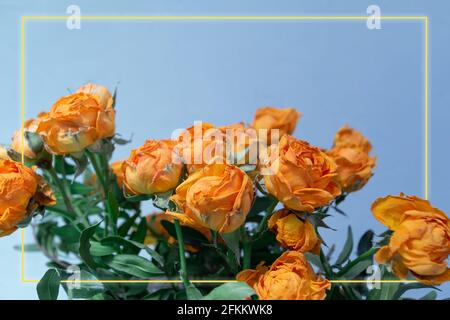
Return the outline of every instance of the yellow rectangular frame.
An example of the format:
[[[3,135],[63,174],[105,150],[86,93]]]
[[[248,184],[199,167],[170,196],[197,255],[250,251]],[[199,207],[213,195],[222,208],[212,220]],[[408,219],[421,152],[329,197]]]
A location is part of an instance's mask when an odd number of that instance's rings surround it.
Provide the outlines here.
[[[234,21],[238,20],[243,21],[260,20],[264,21],[303,20],[317,21],[318,20],[342,21],[361,20],[367,20],[370,16],[95,16],[79,16],[83,20],[145,20],[162,21],[166,20],[189,21]],[[424,124],[425,144],[424,175],[424,197],[428,200],[429,192],[429,100],[428,76],[429,72],[428,67],[429,60],[428,53],[429,45],[428,41],[429,33],[429,20],[428,16],[380,16],[380,20],[398,20],[402,21],[406,20],[424,22],[425,44],[425,71],[424,91],[425,99],[424,110],[425,114]],[[25,114],[25,25],[26,21],[37,20],[66,20],[69,16],[22,16],[21,19],[21,126],[22,137],[24,132]],[[79,283],[182,283],[182,280],[80,280]],[[25,278],[25,271],[24,229],[21,230],[21,283],[37,283],[39,280]],[[417,282],[416,280],[331,280],[332,283],[374,283]],[[236,280],[191,280],[192,283],[221,283],[236,282]],[[61,282],[72,283],[74,280],[64,280]],[[22,149],[22,162],[24,162],[24,154]]]

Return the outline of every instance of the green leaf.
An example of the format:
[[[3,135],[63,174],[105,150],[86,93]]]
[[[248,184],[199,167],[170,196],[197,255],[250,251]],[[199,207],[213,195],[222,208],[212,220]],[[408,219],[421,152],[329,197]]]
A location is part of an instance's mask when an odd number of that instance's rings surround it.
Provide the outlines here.
[[[142,298],[142,300],[167,300],[170,296],[172,292],[172,289],[167,289],[163,288],[165,289],[160,289],[147,295]]]
[[[132,247],[145,250],[151,257],[161,265],[164,265],[164,258],[158,253],[157,252],[146,245],[132,240],[128,240],[124,238],[117,236],[111,236],[101,240],[102,245],[103,244],[115,244],[123,246]]]
[[[54,228],[53,231],[55,235],[59,236],[64,243],[77,243],[80,239],[81,234],[79,230],[75,228],[75,226],[71,224],[66,224],[68,225],[62,225],[64,226]]]
[[[305,256],[309,262],[317,267],[321,270],[323,270],[323,265],[322,265],[320,257],[318,255],[308,252],[304,253]]]
[[[63,156],[55,156],[54,159],[54,169],[55,169],[57,173],[63,174],[64,173],[67,175],[72,175],[76,172],[76,168],[75,166],[68,163],[67,162],[64,158]]]
[[[348,229],[347,238],[343,248],[335,263],[336,265],[340,265],[346,261],[347,261],[351,254],[353,249],[353,237],[351,228],[349,225]]]
[[[89,195],[93,193],[94,189],[92,186],[90,186],[80,183],[76,181],[73,181],[70,185],[70,190],[72,194],[87,195]]]
[[[147,225],[147,221],[145,217],[143,217],[140,222],[137,229],[131,236],[131,240],[141,243],[143,243],[147,234],[147,229],[148,229]]]
[[[234,283],[226,283],[212,290],[208,295],[203,298],[203,300],[243,300],[255,294],[254,290],[250,286],[244,282],[236,282]]]
[[[87,158],[85,154],[83,152],[79,152],[81,153],[71,154],[72,161],[73,160],[75,163],[75,168],[76,168],[72,182],[80,175],[85,171],[89,163]]]
[[[236,260],[237,265],[240,265],[240,247],[239,245],[241,232],[239,228],[234,231],[229,233],[222,233],[220,234],[226,245],[233,254]]]
[[[99,280],[95,276],[85,270],[81,270],[79,274],[79,280],[84,281],[92,281],[92,282],[82,282],[78,289],[75,285],[71,290],[70,294],[72,298],[79,299],[87,299],[92,298],[96,295],[103,293],[105,289],[102,283],[98,282],[94,282],[95,280]],[[66,280],[72,281],[73,279],[73,284],[76,284],[77,275],[73,274],[68,274],[68,279]],[[67,293],[69,294],[69,290],[67,286],[69,284],[65,282],[64,287]]]
[[[427,285],[420,283],[409,283],[407,284],[401,284],[399,288],[393,297],[393,300],[397,300],[401,298],[403,294],[410,290],[421,289],[427,288],[432,289],[439,290],[438,288],[433,286]]]
[[[357,248],[357,254],[360,255],[367,251],[371,248],[373,247],[373,241],[374,233],[372,230],[368,230],[362,235],[358,243]]]
[[[139,212],[136,212],[133,216],[129,217],[127,217],[124,223],[120,226],[118,230],[118,234],[123,237],[127,235],[132,226],[134,225],[136,220],[139,216]]]
[[[194,284],[191,283],[187,286],[186,291],[187,299],[190,300],[199,300],[203,298],[203,296],[200,291],[196,288]]]
[[[437,293],[434,291],[432,291],[420,298],[420,300],[436,300],[437,296]]]
[[[401,283],[395,282],[382,282],[381,285],[380,297],[378,298],[381,300],[392,300],[395,295],[395,294],[399,288],[400,284]],[[393,275],[389,273],[385,272],[383,276],[383,280],[397,280],[397,278]]]
[[[90,251],[91,255],[94,256],[107,256],[112,254],[116,252],[117,251],[115,248],[108,246],[103,245],[100,243],[96,241],[91,241],[90,244],[91,244]]]
[[[90,240],[93,236],[95,234],[96,228],[100,225],[101,221],[96,224],[89,227],[83,230],[80,237],[80,243],[79,250],[80,256],[83,262],[89,267],[95,269],[97,264],[94,260],[91,255],[90,250],[91,245]]]
[[[361,261],[360,261],[351,268],[348,271],[341,275],[342,279],[346,279],[350,280],[353,279],[358,276],[365,271],[368,267],[372,265],[374,263],[370,260],[363,260]]]
[[[148,278],[163,274],[165,273],[158,268],[152,263],[148,260],[142,257],[134,255],[124,254],[113,256],[112,257],[104,258],[104,262],[113,269],[117,271],[121,272],[140,278]]]
[[[55,269],[48,269],[44,275],[37,285],[37,293],[40,300],[57,300],[58,294],[59,294],[60,278],[58,271]]]
[[[89,299],[91,300],[114,300],[113,297],[107,294],[103,293],[100,293],[96,294]]]

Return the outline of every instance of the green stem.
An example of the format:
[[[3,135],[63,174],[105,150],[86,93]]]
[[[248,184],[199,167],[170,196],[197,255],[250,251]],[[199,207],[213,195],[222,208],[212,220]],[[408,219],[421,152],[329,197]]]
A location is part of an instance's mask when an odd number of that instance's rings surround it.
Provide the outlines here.
[[[249,241],[245,241],[243,245],[243,269],[250,269],[251,265],[251,255],[252,249],[251,242]]]
[[[106,193],[107,193],[108,187],[105,180],[104,179],[103,173],[93,153],[90,151],[86,149],[85,152],[94,169],[96,175],[98,180],[99,180],[102,187],[105,192]]]
[[[59,178],[54,168],[50,166],[47,170],[52,178],[52,179],[57,186],[62,196],[65,205],[67,209],[67,213],[63,215],[67,218],[73,222],[77,230],[82,231],[76,222],[78,216],[81,220],[81,224],[85,227],[89,226],[89,223],[86,218],[77,207],[73,205],[70,195],[66,190],[63,183]],[[54,209],[56,208],[51,208]]]
[[[188,279],[188,276],[186,262],[185,254],[184,241],[182,232],[179,220],[175,219],[174,221],[179,249],[180,263],[181,268],[180,273],[183,283],[186,289],[189,287],[190,283]]]
[[[263,232],[269,218],[273,212],[278,203],[278,200],[274,199],[273,198],[273,202],[266,210],[266,212],[259,224],[257,228],[255,236],[256,235],[258,235]]]
[[[107,212],[111,219],[105,219],[106,227],[107,230],[110,225],[114,234],[117,234],[117,227],[114,217],[118,217],[118,212],[114,212],[114,206],[110,203],[109,196],[109,189],[104,176],[107,171],[109,174],[109,170],[108,166],[104,171],[99,164],[94,154],[90,151],[86,149],[85,152],[94,169],[95,173],[100,184],[103,190],[104,196],[104,206]],[[105,161],[100,161],[103,162]]]
[[[59,178],[54,168],[50,166],[47,170],[52,178],[52,179],[57,186],[61,194],[66,207],[69,213],[71,213],[75,218],[76,214],[75,210],[63,184]]]

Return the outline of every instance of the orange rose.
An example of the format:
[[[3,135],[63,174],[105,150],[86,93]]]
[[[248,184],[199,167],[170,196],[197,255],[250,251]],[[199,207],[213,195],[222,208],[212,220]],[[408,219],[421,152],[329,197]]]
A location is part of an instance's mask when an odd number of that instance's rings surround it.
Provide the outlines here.
[[[223,132],[211,124],[201,122],[183,131],[178,138],[177,149],[184,160],[189,174],[202,168],[208,164],[217,163],[226,163],[226,150]]]
[[[245,281],[253,286],[260,300],[322,300],[326,297],[326,292],[331,286],[330,282],[317,275],[302,253],[295,251],[289,251],[282,254],[272,265],[268,271],[259,270],[245,270],[238,274],[238,281]]]
[[[352,192],[361,189],[368,181],[373,174],[372,171],[375,166],[376,158],[369,155],[369,153],[372,147],[368,140],[359,132],[351,128],[346,125],[338,131],[335,137],[333,148],[326,152],[336,163],[338,167],[337,171],[338,175],[338,180],[344,192]]]
[[[175,215],[173,214],[159,213],[146,216],[149,224],[148,232],[145,240],[145,244],[152,244],[156,242],[159,236],[160,237],[166,238],[168,243],[172,245],[177,243],[177,240],[168,233],[161,223],[163,221],[167,221],[172,222],[176,219],[180,220],[180,225],[183,226],[188,227],[202,233],[205,238],[211,241],[211,232],[206,228],[202,226],[197,223],[192,219],[187,216],[182,214]],[[185,243],[185,249],[191,253],[195,253],[199,251],[199,248]]]
[[[254,287],[259,280],[261,276],[262,276],[268,271],[268,267],[264,266],[264,262],[262,262],[257,265],[256,269],[247,269],[240,272],[236,275],[236,280],[242,282],[246,282],[250,287]]]
[[[416,197],[400,195],[401,196],[389,196],[376,200],[372,206],[372,212],[376,219],[393,231],[389,244],[381,248],[375,255],[375,260],[379,263],[391,263],[395,274],[402,278],[406,278],[409,270],[420,282],[437,285],[450,280],[450,272],[446,260],[450,252],[450,222],[445,213],[431,206],[428,201]]]
[[[313,225],[309,221],[300,219],[296,214],[291,212],[287,209],[281,209],[272,215],[268,222],[268,226],[270,230],[276,233],[276,239],[283,247],[297,251],[304,252],[311,252],[319,255],[321,242],[317,235]]]
[[[177,187],[176,192],[172,199],[185,214],[199,224],[222,233],[227,233],[235,230],[243,224],[252,205],[254,196],[253,184],[245,172],[234,166],[223,164],[211,164],[196,172],[189,176],[182,184]]]
[[[373,173],[372,171],[375,166],[376,157],[370,157],[368,153],[361,149],[357,148],[338,146],[326,152],[335,162],[337,165],[338,181],[343,191],[348,192],[352,192],[361,189],[368,181],[372,177]]]
[[[52,205],[56,203],[55,199],[49,187],[40,176],[36,174],[33,170],[17,162],[6,160],[0,160],[0,237],[8,235],[15,231],[21,223],[26,222],[33,214],[36,210],[44,206]]]
[[[279,138],[286,134],[292,134],[295,129],[298,120],[301,115],[302,114],[293,108],[287,108],[283,109],[268,107],[265,107],[257,109],[253,122],[251,126],[257,130],[264,129],[268,130],[268,137],[267,141],[270,141],[270,131],[274,129],[279,130]]]
[[[36,132],[41,135],[49,152],[61,155],[79,152],[101,139],[113,136],[115,132],[115,112],[112,106],[112,99],[105,98],[107,89],[100,87],[104,89],[97,89],[102,94],[78,92],[61,98],[53,105],[50,112],[40,114],[39,121]]]
[[[334,142],[334,146],[338,147],[342,146],[343,147],[359,148],[368,153],[371,151],[372,147],[369,141],[358,131],[349,127],[350,126],[346,125],[338,131],[335,136]]]
[[[284,135],[278,145],[272,145],[269,150],[269,156],[272,162],[263,164],[272,174],[265,174],[264,179],[267,190],[288,208],[293,210],[313,212],[315,208],[329,204],[333,199],[341,193],[340,187],[336,181],[337,171],[337,167],[333,160],[318,148],[311,145],[304,141],[295,139],[292,136]]]
[[[147,140],[144,145],[132,151],[130,157],[122,165],[122,169],[124,177],[123,182],[127,189],[134,194],[145,194],[150,195],[156,193],[162,193],[173,189],[179,184],[183,167],[181,161],[177,159],[177,155],[174,151],[175,141],[169,140]]]
[[[76,91],[79,93],[84,93],[94,95],[98,97],[100,105],[102,106],[102,108],[106,110],[111,108],[113,106],[114,102],[112,95],[106,87],[90,83],[78,87],[80,88]]]

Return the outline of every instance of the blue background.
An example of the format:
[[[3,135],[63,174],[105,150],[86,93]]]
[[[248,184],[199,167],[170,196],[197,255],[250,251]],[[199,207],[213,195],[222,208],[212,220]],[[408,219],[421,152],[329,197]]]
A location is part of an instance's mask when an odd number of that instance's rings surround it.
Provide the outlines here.
[[[352,225],[356,239],[369,228],[379,233],[385,230],[370,214],[370,205],[378,197],[401,192],[424,196],[424,23],[417,21],[382,21],[382,30],[368,30],[365,21],[83,21],[80,30],[67,30],[65,21],[29,21],[26,26],[26,117],[34,117],[39,111],[46,110],[62,95],[88,81],[106,85],[112,90],[119,81],[117,108],[117,131],[126,137],[133,135],[133,143],[119,148],[114,159],[126,158],[131,150],[150,138],[168,138],[174,129],[191,126],[196,119],[222,125],[241,121],[250,122],[256,109],[262,106],[295,107],[304,114],[298,124],[295,136],[322,147],[330,147],[335,132],[346,123],[362,131],[372,142],[378,161],[375,175],[364,189],[350,196],[342,207],[349,215],[330,218],[327,223],[340,231],[323,231],[326,243],[336,243],[339,251],[345,239],[347,226]],[[366,15],[366,8],[374,1],[147,1],[12,1],[0,1],[0,96],[1,120],[0,143],[9,143],[12,132],[20,127],[20,15],[65,15],[67,5],[78,4],[85,15]],[[430,19],[430,200],[434,205],[450,213],[448,156],[450,95],[448,88],[450,20],[447,14],[450,8],[447,1],[377,1],[384,15],[428,15]],[[20,283],[20,253],[12,248],[20,242],[20,231],[0,240],[0,299],[36,299],[35,285]],[[39,279],[45,271],[45,259],[40,253],[26,253],[25,273],[27,279]],[[450,285],[444,285],[440,297],[450,297]],[[26,242],[32,242],[32,234],[27,229]]]

